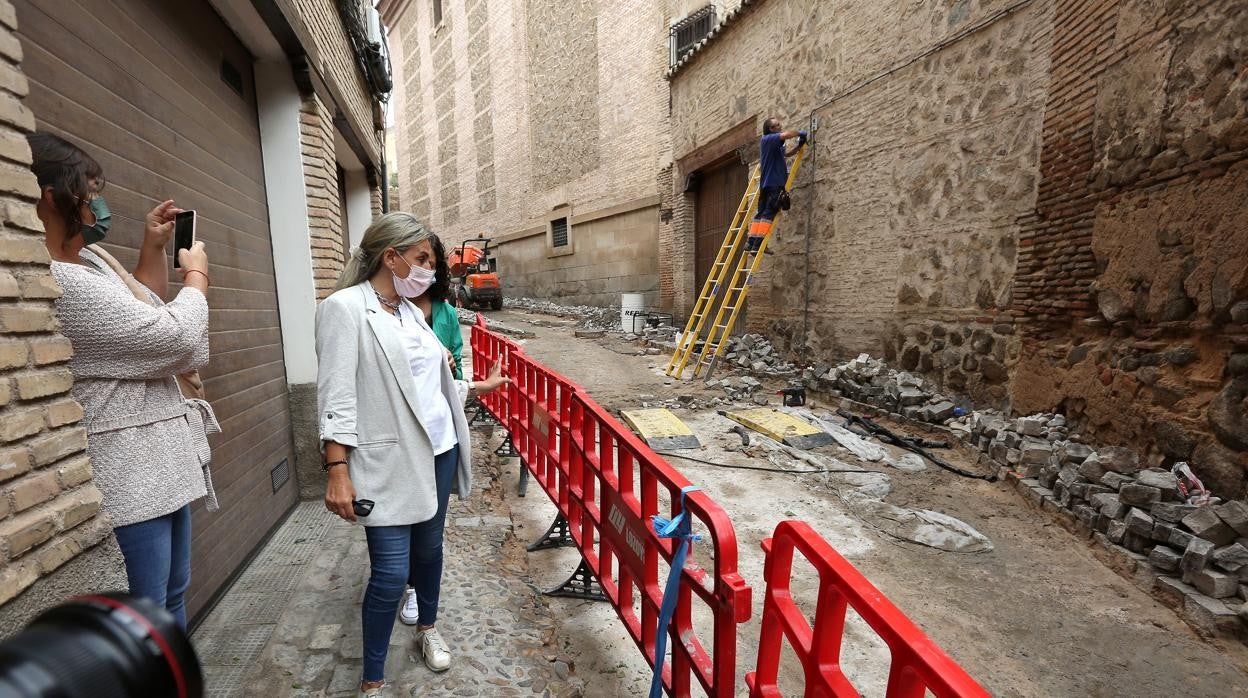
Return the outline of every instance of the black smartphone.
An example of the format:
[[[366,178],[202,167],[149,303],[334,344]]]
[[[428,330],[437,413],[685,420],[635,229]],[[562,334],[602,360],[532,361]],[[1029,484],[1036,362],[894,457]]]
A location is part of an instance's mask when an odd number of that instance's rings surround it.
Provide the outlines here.
[[[174,236],[175,248],[173,254],[174,268],[180,267],[179,252],[184,249],[190,249],[196,240],[196,215],[194,210],[186,210],[175,215],[174,228]]]

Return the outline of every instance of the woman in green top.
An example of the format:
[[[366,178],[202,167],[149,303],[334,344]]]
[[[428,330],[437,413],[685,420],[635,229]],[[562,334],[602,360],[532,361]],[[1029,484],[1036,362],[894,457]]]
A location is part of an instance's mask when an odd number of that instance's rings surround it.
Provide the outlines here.
[[[435,280],[421,297],[410,299],[422,312],[427,323],[454,359],[453,372],[456,379],[462,380],[462,357],[463,343],[457,311],[452,302],[449,268],[444,246],[436,235],[430,238],[435,256]]]

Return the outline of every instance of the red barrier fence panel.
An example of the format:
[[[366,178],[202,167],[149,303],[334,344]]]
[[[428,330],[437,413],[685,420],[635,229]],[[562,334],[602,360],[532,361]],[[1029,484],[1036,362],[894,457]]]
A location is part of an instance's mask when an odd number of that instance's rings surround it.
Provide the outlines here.
[[[485,318],[479,313],[470,338],[470,347],[474,380],[484,380],[493,366],[501,361],[507,366],[511,355],[521,351],[518,344],[486,329]],[[511,390],[500,390],[479,399],[482,404],[500,423],[507,425]]]
[[[489,331],[479,318],[472,335],[474,373],[483,378],[488,365],[502,357],[512,381],[504,399],[484,402],[506,427],[525,465],[568,522],[572,538],[631,636],[651,666],[655,665],[655,640],[665,580],[660,578],[659,559],[669,564],[675,552],[674,540],[659,538],[649,523],[652,515],[676,516],[682,488],[692,484],[590,397],[579,386],[526,356],[519,346]],[[737,571],[737,539],[727,513],[706,494],[698,491],[687,494],[684,507],[695,522],[695,532],[707,534],[710,571],[701,566],[692,552],[681,572],[677,610],[668,629],[672,660],[664,663],[663,682],[671,696],[690,696],[694,679],[709,696],[726,697],[735,694],[737,626],[751,614],[751,590]],[[695,615],[712,623],[710,651],[694,629]]]
[[[852,607],[889,647],[892,660],[885,697],[890,698],[922,698],[928,689],[938,698],[986,698],[990,695],[804,521],[782,521],[762,547],[766,553],[765,576],[767,580],[757,670],[746,675],[752,698],[782,697],[777,681],[783,639],[787,639],[804,668],[805,694],[808,698],[856,697],[860,695],[841,670],[840,655],[847,607]],[[794,601],[790,586],[794,551],[800,552],[819,573],[819,587],[813,628]]]

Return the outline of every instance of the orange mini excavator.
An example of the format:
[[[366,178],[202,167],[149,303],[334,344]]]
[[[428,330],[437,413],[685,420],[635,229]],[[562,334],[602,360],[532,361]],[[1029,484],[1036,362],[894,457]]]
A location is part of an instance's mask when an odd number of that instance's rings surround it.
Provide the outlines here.
[[[459,305],[465,308],[484,307],[499,311],[503,306],[503,298],[499,276],[494,268],[494,260],[488,256],[490,240],[486,238],[474,238],[463,241],[459,247],[452,250],[448,259],[454,292]],[[472,243],[481,243],[480,247]]]

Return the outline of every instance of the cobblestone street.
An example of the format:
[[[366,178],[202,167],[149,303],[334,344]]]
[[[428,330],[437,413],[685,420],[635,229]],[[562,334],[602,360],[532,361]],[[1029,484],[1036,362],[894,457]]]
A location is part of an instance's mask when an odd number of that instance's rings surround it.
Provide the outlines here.
[[[360,607],[368,575],[368,557],[362,529],[330,516],[318,500],[301,503],[193,635],[204,668],[207,696],[354,696],[361,672]],[[484,447],[495,440],[488,430],[477,430],[476,482],[480,490],[467,503],[452,499],[446,532],[445,565],[439,627],[455,656],[451,669],[442,674],[432,673],[414,653],[413,628],[396,621],[387,666],[388,696],[580,696],[582,683],[558,649],[551,609],[530,583],[523,544],[513,536],[509,505],[501,498],[496,459]]]

